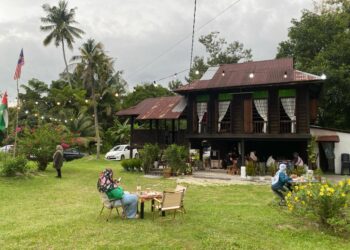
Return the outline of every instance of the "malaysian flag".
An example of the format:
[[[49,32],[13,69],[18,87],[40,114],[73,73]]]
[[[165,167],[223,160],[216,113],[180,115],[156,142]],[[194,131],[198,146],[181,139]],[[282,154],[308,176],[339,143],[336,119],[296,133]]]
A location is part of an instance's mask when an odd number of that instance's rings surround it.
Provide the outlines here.
[[[21,74],[21,69],[24,64],[24,60],[23,49],[21,49],[21,51],[18,61],[16,69],[14,76],[14,80],[16,80],[20,78]]]

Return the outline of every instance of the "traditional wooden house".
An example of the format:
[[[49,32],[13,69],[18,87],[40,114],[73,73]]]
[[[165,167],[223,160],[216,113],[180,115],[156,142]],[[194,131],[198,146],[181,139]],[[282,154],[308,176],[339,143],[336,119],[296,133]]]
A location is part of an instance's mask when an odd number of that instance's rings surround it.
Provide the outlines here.
[[[121,111],[116,115],[126,115],[131,116],[132,125],[134,120],[142,121],[146,119],[149,120],[148,131],[139,132],[133,129],[132,143],[139,145],[146,142],[157,142],[162,144],[173,143],[187,144],[190,148],[203,150],[203,147],[210,147],[214,157],[219,159],[235,150],[243,156],[250,151],[255,151],[262,162],[270,155],[283,159],[291,158],[293,152],[298,152],[303,159],[307,159],[307,145],[310,138],[310,125],[315,122],[317,114],[317,100],[321,87],[322,81],[321,77],[294,69],[293,60],[289,58],[231,64],[226,64],[209,68],[201,79],[181,87],[175,91],[179,96],[148,99],[130,109]],[[156,132],[155,132],[152,120],[155,121]],[[166,140],[166,133],[170,139]],[[163,125],[159,124],[163,119]]]

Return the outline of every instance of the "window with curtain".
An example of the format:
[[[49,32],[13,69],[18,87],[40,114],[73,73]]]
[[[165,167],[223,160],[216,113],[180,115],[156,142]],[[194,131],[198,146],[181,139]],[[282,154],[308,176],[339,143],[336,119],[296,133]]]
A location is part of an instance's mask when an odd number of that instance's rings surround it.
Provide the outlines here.
[[[295,97],[288,97],[284,98],[281,98],[280,100],[284,110],[291,122],[290,123],[291,129],[291,133],[295,133],[296,131],[296,117],[295,113],[296,99]]]
[[[206,126],[207,120],[208,119],[203,120],[204,117],[207,112],[207,102],[200,102],[198,103],[197,104],[197,108],[198,124],[198,133],[202,133],[202,128],[205,123]]]
[[[224,118],[227,113],[227,112],[229,109],[230,105],[230,101],[219,101],[218,106],[218,132],[220,132],[222,127],[222,123]]]
[[[268,114],[268,99],[264,99],[266,98],[262,99],[254,99],[254,105],[256,109],[257,112],[263,121],[262,124],[261,128],[261,132],[265,133],[267,132]],[[260,129],[256,129],[256,132],[260,132]],[[259,126],[258,126],[259,128],[261,127]]]

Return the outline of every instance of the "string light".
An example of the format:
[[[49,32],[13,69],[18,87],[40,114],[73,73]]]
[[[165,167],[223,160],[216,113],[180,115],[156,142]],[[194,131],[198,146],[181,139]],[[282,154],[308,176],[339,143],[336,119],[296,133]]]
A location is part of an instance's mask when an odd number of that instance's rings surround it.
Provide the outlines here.
[[[196,75],[199,75],[199,71],[197,69],[195,72]]]
[[[285,72],[283,77],[286,79],[288,75],[287,76],[287,72]]]
[[[322,80],[326,80],[327,78],[327,76],[323,73],[321,76],[321,78]]]
[[[117,93],[115,93],[115,97],[118,97],[120,95]]]
[[[28,114],[30,112],[27,110],[26,109],[25,114]]]
[[[43,116],[41,116],[41,118],[43,121],[45,117]]]
[[[36,101],[35,104],[38,105],[38,101]]]
[[[85,103],[88,103],[89,102],[88,99],[85,99]]]
[[[60,105],[62,104],[59,102],[57,102],[58,107]]]
[[[223,78],[225,75],[225,71],[223,69],[222,74]]]
[[[250,73],[249,76],[249,78],[252,78],[250,79],[254,78],[254,73]]]

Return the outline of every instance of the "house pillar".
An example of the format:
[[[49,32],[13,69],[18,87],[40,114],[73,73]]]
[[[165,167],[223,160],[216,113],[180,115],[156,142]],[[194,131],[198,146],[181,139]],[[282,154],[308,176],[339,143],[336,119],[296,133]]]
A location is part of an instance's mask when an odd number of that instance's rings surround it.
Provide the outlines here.
[[[134,124],[134,116],[131,116],[130,125],[130,159],[132,159],[133,153],[133,140]]]
[[[240,150],[241,154],[240,161],[240,165],[243,166],[245,165],[245,141],[246,140],[242,139],[240,145]]]
[[[174,145],[175,141],[175,121],[173,118],[172,123],[172,142]]]

